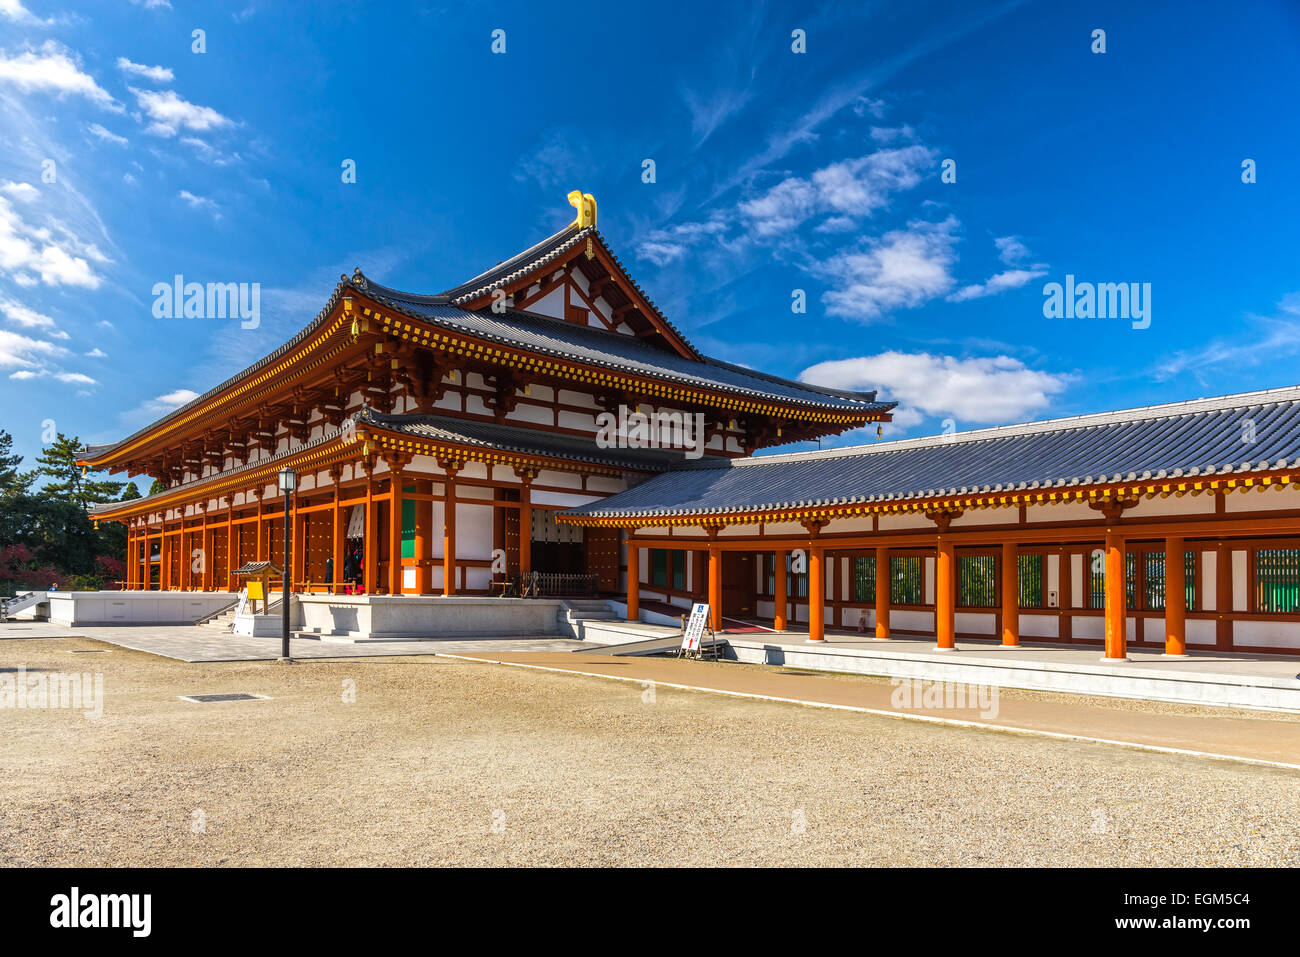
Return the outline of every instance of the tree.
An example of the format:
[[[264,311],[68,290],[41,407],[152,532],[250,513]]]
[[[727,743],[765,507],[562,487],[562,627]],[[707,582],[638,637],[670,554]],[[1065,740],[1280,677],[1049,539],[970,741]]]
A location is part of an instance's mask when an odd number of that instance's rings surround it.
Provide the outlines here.
[[[36,472],[22,472],[18,469],[23,460],[22,456],[13,453],[13,438],[8,431],[0,429],[0,497],[5,498],[26,493],[35,477]]]
[[[163,484],[160,480],[154,479],[147,494],[151,496],[162,493],[167,491],[167,486]]]
[[[81,454],[81,442],[76,436],[70,438],[59,432],[55,440],[36,460],[40,466],[39,473],[48,478],[43,487],[43,494],[58,500],[75,504],[84,512],[89,505],[116,500],[121,493],[125,483],[112,481],[91,479],[91,474],[99,474],[98,470],[84,472],[77,460]]]
[[[119,501],[127,501],[141,498],[142,497],[138,487],[133,481],[127,481]]]

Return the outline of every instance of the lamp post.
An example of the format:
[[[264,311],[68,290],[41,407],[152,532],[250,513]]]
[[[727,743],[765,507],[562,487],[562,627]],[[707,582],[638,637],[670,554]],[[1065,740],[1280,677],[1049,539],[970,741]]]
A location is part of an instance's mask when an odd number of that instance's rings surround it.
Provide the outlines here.
[[[291,525],[290,506],[291,497],[296,489],[297,475],[291,468],[286,467],[278,473],[278,486],[284,497],[284,559],[282,577],[282,649],[281,662],[290,662],[290,582],[292,565],[290,529]]]

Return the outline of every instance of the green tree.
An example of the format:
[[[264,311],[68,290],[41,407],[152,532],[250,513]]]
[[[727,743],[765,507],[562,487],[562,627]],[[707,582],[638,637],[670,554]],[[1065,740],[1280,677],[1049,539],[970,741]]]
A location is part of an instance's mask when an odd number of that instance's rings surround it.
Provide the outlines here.
[[[154,479],[148,492],[149,497],[150,496],[168,491],[166,486],[160,480]]]
[[[77,462],[83,446],[76,436],[70,438],[59,432],[56,438],[36,460],[40,467],[39,473],[47,478],[42,490],[43,494],[57,500],[72,503],[84,512],[88,505],[117,500],[125,483],[91,478],[99,470],[84,470]]]
[[[142,497],[138,487],[133,481],[128,481],[125,485],[123,492],[120,498],[121,501],[127,501],[141,498]]]
[[[6,498],[27,493],[35,476],[36,472],[22,472],[19,468],[23,461],[23,456],[13,453],[13,438],[8,431],[0,429],[0,498]]]

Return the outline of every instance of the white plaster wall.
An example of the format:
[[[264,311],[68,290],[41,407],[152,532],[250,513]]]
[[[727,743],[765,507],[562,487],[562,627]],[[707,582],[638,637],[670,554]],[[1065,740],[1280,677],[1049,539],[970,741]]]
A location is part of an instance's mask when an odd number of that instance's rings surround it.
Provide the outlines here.
[[[1300,623],[1292,622],[1250,621],[1235,621],[1233,625],[1233,645],[1256,646],[1274,648],[1300,648]]]
[[[1200,569],[1201,573],[1200,585],[1201,609],[1208,611],[1219,611],[1217,596],[1217,566],[1218,554],[1213,551],[1206,551],[1201,553]]]
[[[1247,607],[1248,575],[1247,562],[1249,552],[1242,550],[1235,550],[1231,553],[1232,575],[1232,611],[1245,611]]]
[[[1021,614],[1020,619],[1020,633],[1022,638],[1059,638],[1059,617],[1054,615]]]
[[[996,633],[996,616],[991,613],[958,612],[954,614],[956,631],[962,633],[992,635]]]

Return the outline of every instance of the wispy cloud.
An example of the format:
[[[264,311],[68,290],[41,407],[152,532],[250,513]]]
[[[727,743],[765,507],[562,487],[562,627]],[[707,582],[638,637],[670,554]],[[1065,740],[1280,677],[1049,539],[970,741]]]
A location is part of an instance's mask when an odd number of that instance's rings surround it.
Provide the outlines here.
[[[125,57],[119,56],[116,61],[117,68],[127,74],[144,78],[157,83],[171,83],[175,77],[173,71],[169,68],[161,66],[152,66],[136,63]]]
[[[1028,258],[1031,253],[1018,236],[1006,236],[994,239],[1001,261],[1012,268],[999,272],[983,283],[969,284],[960,288],[947,297],[948,301],[961,302],[994,295],[1008,290],[1022,287],[1035,279],[1048,274],[1048,265],[1043,263],[1022,264],[1021,260]]]
[[[68,339],[68,334],[58,328],[54,318],[37,311],[14,299],[0,294],[0,312],[10,321],[29,329],[41,330],[52,338],[59,339]]]
[[[221,206],[210,198],[192,193],[188,190],[183,189],[178,192],[178,198],[185,202],[191,209],[207,211],[212,214],[215,219],[219,219],[221,215]]]
[[[123,147],[129,143],[127,138],[114,133],[97,123],[92,123],[87,126],[87,131],[101,141],[115,144]]]
[[[1300,355],[1300,292],[1293,292],[1284,297],[1277,307],[1276,314],[1269,316],[1249,315],[1245,326],[1234,337],[1216,339],[1196,350],[1178,351],[1156,364],[1150,374],[1160,382],[1188,372],[1200,378],[1211,372],[1256,366],[1262,363]]]

